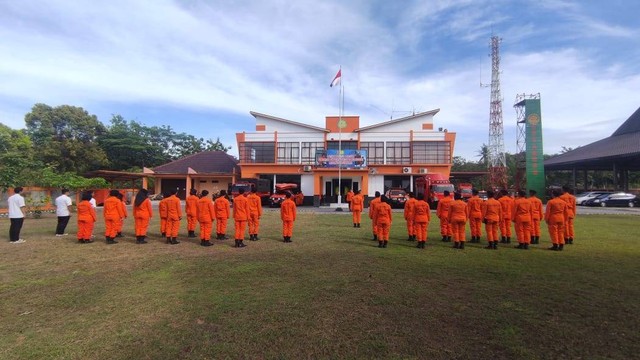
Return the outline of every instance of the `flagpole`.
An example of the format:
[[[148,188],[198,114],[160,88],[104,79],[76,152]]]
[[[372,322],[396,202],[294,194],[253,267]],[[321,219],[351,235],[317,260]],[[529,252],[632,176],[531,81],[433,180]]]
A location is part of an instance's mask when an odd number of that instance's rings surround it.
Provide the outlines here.
[[[339,158],[338,156],[339,161],[338,182],[338,208],[342,209],[341,208],[341,194],[342,190],[341,183],[341,176],[342,154],[341,142],[342,126],[342,120],[344,103],[342,73],[341,75],[340,83],[339,106],[339,118],[338,122],[339,134]],[[340,74],[341,72],[341,65],[340,67]]]

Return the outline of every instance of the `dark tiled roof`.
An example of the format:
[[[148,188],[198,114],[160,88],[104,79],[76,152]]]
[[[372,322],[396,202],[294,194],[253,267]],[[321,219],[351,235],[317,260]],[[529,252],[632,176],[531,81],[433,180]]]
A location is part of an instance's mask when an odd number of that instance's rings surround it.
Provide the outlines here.
[[[602,168],[611,168],[614,162],[623,162],[627,163],[633,168],[640,166],[640,108],[630,117],[609,137],[556,156],[545,161],[545,168],[552,169],[565,169],[573,167],[578,167],[595,169]]]
[[[163,165],[153,168],[153,172],[160,174],[188,174],[188,167],[200,174],[231,174],[235,172],[239,172],[236,158],[222,151],[206,151],[190,155],[185,157]]]

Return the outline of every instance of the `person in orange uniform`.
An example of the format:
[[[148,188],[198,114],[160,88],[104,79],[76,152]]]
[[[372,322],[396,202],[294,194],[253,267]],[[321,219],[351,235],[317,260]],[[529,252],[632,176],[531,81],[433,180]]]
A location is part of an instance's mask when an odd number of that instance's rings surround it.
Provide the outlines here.
[[[252,188],[251,193],[247,196],[249,207],[249,217],[248,222],[249,228],[250,240],[255,241],[259,240],[258,235],[260,223],[260,219],[262,215],[263,211],[262,206],[262,199],[257,194],[257,188]]]
[[[518,244],[515,248],[528,250],[531,239],[531,226],[533,221],[532,216],[532,204],[530,200],[526,198],[526,193],[523,189],[518,192],[518,198],[514,200],[514,205],[512,213],[512,219],[515,224],[515,227]]]
[[[169,196],[169,192],[163,192],[163,197],[160,201],[158,205],[158,210],[160,218],[160,225],[161,235],[162,237],[166,237],[166,228],[168,212],[167,211],[166,200]]]
[[[562,251],[565,243],[564,236],[565,233],[564,228],[566,220],[569,216],[569,211],[567,203],[561,198],[561,194],[559,190],[553,190],[553,198],[547,202],[544,218],[547,224],[549,233],[553,244],[548,250]]]
[[[576,198],[571,193],[571,189],[567,186],[562,186],[563,194],[559,197],[566,202],[568,207],[568,216],[566,220],[564,232],[564,239],[566,244],[573,244],[574,230],[574,220],[576,213]]]
[[[430,220],[430,208],[428,203],[424,199],[424,194],[419,194],[416,198],[416,200],[413,212],[414,212],[414,238],[417,238],[418,241],[417,248],[425,248],[427,237],[427,230]]]
[[[229,238],[226,235],[227,223],[230,216],[230,203],[227,198],[227,194],[225,190],[221,190],[219,195],[214,202],[215,216],[217,223],[216,232],[217,230],[217,235],[216,239],[221,240],[225,240]]]
[[[500,222],[501,243],[510,243],[511,241],[512,230],[511,226],[513,205],[514,201],[508,194],[507,190],[500,190],[500,195],[498,200],[502,207],[502,218]]]
[[[210,246],[212,245],[210,241],[215,215],[214,203],[213,203],[212,199],[208,198],[209,193],[206,189],[201,192],[201,196],[197,203],[197,219],[200,225],[200,230],[201,246]]]
[[[415,218],[414,220],[415,210],[415,206],[417,201],[414,197],[413,191],[406,194],[408,198],[404,205],[404,218],[406,222],[406,226],[408,235],[408,241],[416,241],[416,233],[414,227]]]
[[[532,205],[532,215],[531,238],[531,244],[538,244],[540,235],[540,221],[543,215],[543,205],[541,200],[536,197],[537,192],[534,190],[529,190],[529,200]]]
[[[145,244],[147,243],[146,239],[149,223],[152,216],[152,207],[151,202],[148,197],[148,193],[147,189],[141,188],[136,195],[134,202],[133,211],[135,228],[136,244]]]
[[[379,191],[377,191],[376,190],[374,199],[371,200],[369,204],[369,214],[368,212],[369,217],[372,221],[373,239],[373,241],[378,241],[378,229],[376,223],[375,219],[374,221],[375,208],[380,202],[380,196],[381,196]]]
[[[346,195],[346,201],[348,204],[349,210],[352,211],[352,201],[353,197],[355,194],[353,190],[349,189],[349,190]]]
[[[356,190],[351,202],[351,209],[352,213],[353,227],[360,228],[361,216],[363,209],[364,199],[361,194],[360,190]]]
[[[472,189],[472,196],[468,199],[467,204],[468,217],[470,226],[471,234],[471,243],[479,243],[481,235],[482,229],[482,206],[484,201],[478,196],[479,193],[477,189]]]
[[[108,198],[104,201],[103,214],[105,221],[105,236],[107,244],[114,244],[119,243],[115,240],[118,230],[119,224],[125,216],[123,209],[122,202],[118,196],[118,190],[111,190]]]
[[[454,243],[453,248],[464,249],[465,239],[466,224],[468,219],[467,216],[467,204],[463,201],[460,193],[456,192],[454,195],[454,200],[450,206],[448,220],[450,224],[452,231]]]
[[[440,230],[442,237],[442,242],[450,242],[452,235],[452,229],[449,222],[449,211],[451,204],[454,200],[454,199],[450,197],[450,193],[447,189],[443,193],[444,197],[438,201],[436,212],[437,217],[440,219]]]
[[[294,195],[292,197],[297,207],[298,206],[302,206],[304,202],[304,194],[300,191],[299,191]]]
[[[238,196],[234,197],[233,202],[233,216],[235,224],[235,247],[239,248],[247,246],[243,242],[244,238],[244,234],[246,230],[249,213],[249,202],[247,198],[244,194],[244,189],[240,187]]]
[[[166,238],[166,243],[174,245],[180,243],[177,239],[178,234],[180,225],[180,221],[182,217],[182,212],[180,199],[176,195],[176,190],[171,190],[166,202],[167,210]]]
[[[197,212],[199,199],[197,195],[197,189],[190,189],[190,195],[186,197],[185,207],[185,211],[187,218],[187,222],[188,238],[196,238],[195,231],[198,222],[198,216]]]
[[[386,248],[388,243],[389,239],[390,228],[392,223],[392,214],[391,207],[388,203],[388,198],[384,195],[379,197],[380,201],[375,205],[374,210],[373,221],[375,222],[378,233],[377,236],[379,245],[377,246],[380,248]]]
[[[94,226],[97,219],[95,210],[90,202],[92,196],[90,192],[86,192],[82,194],[80,203],[77,206],[77,213],[78,217],[77,222],[78,226],[77,237],[79,243],[90,243],[94,241],[91,238]]]
[[[124,237],[122,233],[124,224],[124,218],[125,220],[128,216],[128,212],[126,207],[126,203],[124,199],[124,197],[122,193],[118,192],[117,196],[121,203],[120,205],[124,213],[124,217],[118,222],[117,230],[117,234],[116,237]]]
[[[283,224],[283,238],[285,243],[289,243],[293,241],[291,239],[292,235],[293,225],[296,218],[297,212],[295,202],[291,199],[292,194],[288,191],[285,195],[286,199],[282,202],[280,211],[281,215],[281,219]]]
[[[492,249],[497,250],[498,238],[498,229],[500,221],[502,218],[502,207],[499,201],[495,199],[495,195],[493,191],[487,191],[488,200],[483,202],[482,211],[482,220],[485,224],[485,228],[487,237],[488,245],[485,249]]]

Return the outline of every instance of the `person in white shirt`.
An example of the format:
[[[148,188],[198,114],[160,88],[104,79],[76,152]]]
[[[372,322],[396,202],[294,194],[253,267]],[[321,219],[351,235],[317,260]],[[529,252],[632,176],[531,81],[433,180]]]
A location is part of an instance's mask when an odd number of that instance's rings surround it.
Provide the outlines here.
[[[10,228],[9,233],[10,243],[23,243],[26,241],[20,238],[20,232],[23,224],[24,218],[24,214],[21,208],[25,207],[25,202],[24,198],[20,194],[24,188],[21,187],[14,187],[14,195],[10,196],[7,201],[8,205],[8,212],[10,220]]]
[[[60,237],[66,235],[65,230],[70,218],[70,213],[69,208],[72,204],[72,199],[68,196],[69,190],[67,189],[62,189],[60,196],[55,199],[56,213],[58,218],[55,236]]]

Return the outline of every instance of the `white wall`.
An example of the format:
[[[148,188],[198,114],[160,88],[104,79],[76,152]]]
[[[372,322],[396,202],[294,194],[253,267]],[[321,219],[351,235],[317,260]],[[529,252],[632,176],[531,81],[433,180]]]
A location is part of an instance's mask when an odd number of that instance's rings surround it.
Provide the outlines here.
[[[312,174],[304,174],[302,175],[301,176],[301,189],[302,193],[306,196],[312,196],[314,193],[314,175]]]
[[[378,191],[382,194],[384,193],[384,175],[378,175],[380,174],[372,175],[370,174],[368,178],[368,194],[366,194],[370,197],[374,197],[375,196],[375,192]]]

